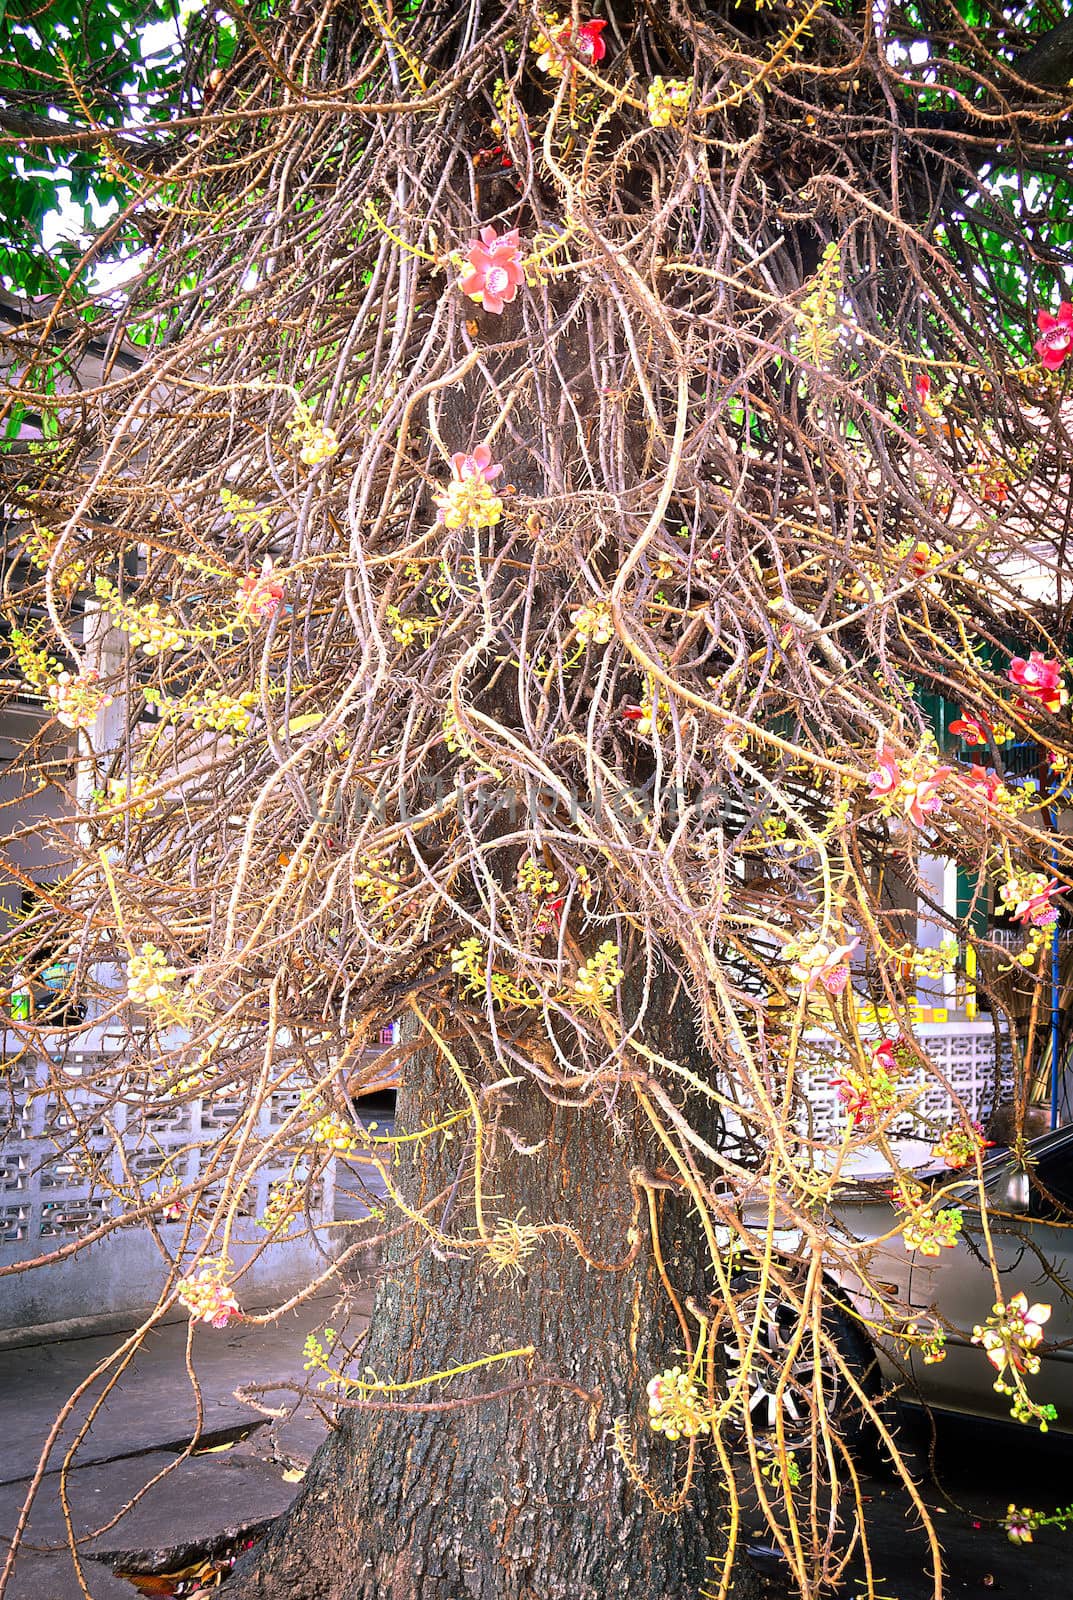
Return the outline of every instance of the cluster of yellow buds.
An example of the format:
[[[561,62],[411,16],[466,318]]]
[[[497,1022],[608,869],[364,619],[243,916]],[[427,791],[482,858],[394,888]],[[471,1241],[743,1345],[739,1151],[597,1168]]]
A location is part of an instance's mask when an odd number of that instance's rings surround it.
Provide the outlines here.
[[[946,1334],[940,1327],[934,1326],[926,1331],[922,1331],[916,1322],[909,1322],[900,1336],[905,1345],[917,1348],[925,1365],[937,1364],[946,1359]]]
[[[354,886],[362,902],[374,906],[390,921],[393,903],[402,888],[398,865],[386,858],[371,856],[354,878]]]
[[[31,563],[40,570],[46,570],[59,537],[45,527],[35,524],[22,540],[24,550]],[[62,565],[55,577],[57,586],[62,592],[69,592],[77,588],[86,571],[86,562],[78,557]]]
[[[217,1329],[225,1327],[231,1319],[240,1316],[240,1309],[231,1288],[221,1280],[226,1269],[222,1261],[204,1264],[197,1273],[182,1278],[178,1285],[178,1298],[193,1320],[202,1321]]]
[[[301,1186],[288,1178],[272,1185],[263,1216],[257,1219],[257,1226],[269,1233],[275,1235],[288,1233],[300,1202],[302,1191]]]
[[[680,1438],[692,1438],[710,1432],[710,1420],[692,1377],[677,1366],[652,1377],[647,1386],[649,1409],[649,1425],[654,1432],[661,1433],[670,1441],[676,1441]]]
[[[314,467],[334,456],[340,448],[339,441],[333,429],[321,422],[314,420],[311,409],[305,402],[298,400],[287,426],[294,442],[299,448],[299,459],[307,466]]]
[[[452,948],[450,952],[452,972],[465,980],[463,984],[463,993],[482,993],[486,985],[485,952],[482,941],[476,936],[471,936],[462,940],[459,945]]]
[[[694,87],[693,80],[665,79],[657,75],[647,89],[647,110],[650,123],[656,129],[684,120],[690,106]]]
[[[155,797],[144,798],[150,787],[149,780],[143,776],[137,776],[129,786],[126,780],[113,778],[108,779],[103,798],[104,803],[107,807],[128,809],[132,819],[141,820],[155,810],[159,802]]]
[[[1050,1304],[1029,1304],[1024,1291],[1014,1295],[1008,1304],[996,1303],[984,1325],[976,1325],[973,1330],[972,1342],[981,1346],[1001,1376],[1007,1367],[1034,1375],[1038,1373],[1040,1362],[1035,1350],[1042,1340],[1044,1324],[1052,1314]]]
[[[195,731],[201,731],[204,727],[219,732],[245,732],[250,725],[252,710],[258,702],[258,695],[250,690],[235,698],[213,687],[205,690],[204,698],[189,708],[190,722]]]
[[[513,139],[517,134],[521,124],[521,115],[516,100],[502,78],[496,78],[493,88],[492,97],[496,113],[491,123],[491,129],[498,139]]]
[[[961,1210],[955,1207],[945,1208],[934,1211],[928,1206],[914,1211],[903,1227],[903,1240],[907,1250],[919,1250],[924,1256],[939,1256],[942,1248],[955,1248],[964,1223]]]
[[[252,500],[243,497],[225,487],[220,492],[221,503],[226,513],[231,516],[241,532],[248,534],[258,533],[267,534],[269,530],[270,514],[267,508],[260,507]]]
[[[470,473],[460,479],[452,479],[434,499],[438,509],[440,521],[449,529],[456,530],[468,526],[476,530],[495,526],[502,520],[503,502],[485,478],[478,473]]]
[[[445,708],[442,721],[442,729],[447,752],[455,753],[466,750],[465,740],[461,727],[455,714],[453,706],[449,705]]]
[[[444,618],[437,616],[419,616],[409,617],[403,616],[399,607],[393,604],[387,607],[386,618],[393,638],[404,647],[408,648],[420,642],[423,647],[427,648],[433,635],[442,624]]]
[[[145,689],[145,701],[156,709],[162,721],[171,723],[187,719],[195,732],[206,728],[219,732],[245,733],[252,719],[252,712],[258,703],[259,697],[255,691],[247,691],[236,698],[214,687],[206,688],[202,693],[180,698],[168,698],[152,686]]]
[[[520,984],[508,974],[494,969],[488,974],[486,951],[480,938],[470,935],[450,950],[451,970],[462,979],[462,991],[464,995],[477,996],[487,994],[495,1004],[502,1006],[518,1006],[533,1007],[540,1003],[540,996],[536,990],[527,985]]]
[[[609,1002],[624,976],[620,963],[620,953],[617,944],[611,940],[605,940],[591,957],[581,966],[573,984],[574,1000],[587,1007],[597,1009]]]
[[[315,1144],[324,1145],[340,1154],[351,1154],[356,1147],[357,1142],[352,1125],[348,1125],[337,1113],[327,1112],[317,1120],[311,1131],[310,1137]]]
[[[580,639],[600,645],[608,644],[614,636],[614,628],[609,606],[605,601],[600,600],[591,604],[587,604],[571,612],[570,619]]]
[[[139,953],[131,957],[128,965],[127,984],[128,999],[134,1002],[142,1002],[155,1006],[174,1003],[172,987],[177,977],[176,969],[168,964],[163,952],[150,942],[143,942]]]
[[[21,674],[28,687],[40,690],[46,689],[59,670],[59,662],[38,646],[34,639],[20,628],[13,626],[10,632],[10,644]]]
[[[936,979],[954,970],[957,964],[958,952],[956,941],[947,941],[935,946],[916,947],[907,941],[895,951],[895,959],[903,974],[928,977]]]
[[[558,893],[560,886],[559,881],[551,871],[530,857],[526,857],[520,864],[518,870],[518,879],[519,887],[523,892],[531,895],[535,898],[544,898]]]
[[[132,645],[141,647],[145,655],[151,657],[182,647],[189,635],[173,612],[162,610],[159,600],[153,600],[141,606],[123,599],[109,579],[99,576],[95,581],[95,592],[114,626],[127,634]]]

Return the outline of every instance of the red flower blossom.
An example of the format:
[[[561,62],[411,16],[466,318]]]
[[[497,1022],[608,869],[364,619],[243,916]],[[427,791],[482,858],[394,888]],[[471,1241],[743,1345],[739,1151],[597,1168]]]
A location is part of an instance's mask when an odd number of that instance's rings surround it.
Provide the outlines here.
[[[925,543],[921,541],[915,544],[909,554],[909,569],[915,576],[920,577],[926,574],[932,564],[930,547]]]
[[[524,282],[524,269],[522,264],[518,229],[499,236],[492,226],[481,229],[480,240],[470,245],[466,257],[468,269],[459,280],[460,290],[492,314],[501,314],[504,304],[514,301],[518,289]]]
[[[573,72],[573,65],[563,57],[566,51],[572,51],[576,58],[587,65],[593,65],[605,57],[608,48],[600,36],[607,24],[602,20],[594,20],[581,25],[575,38],[572,28],[569,24],[550,36],[539,35],[536,47],[541,50],[536,62],[537,68],[553,77],[561,77],[564,69]]]
[[[577,41],[574,45],[575,52],[581,60],[591,64],[597,63],[605,57],[607,52],[605,43],[600,36],[607,24],[602,20],[594,20],[584,24],[579,28]]]
[[[875,1115],[875,1110],[870,1093],[867,1087],[853,1083],[845,1079],[837,1078],[831,1080],[831,1086],[836,1090],[838,1097],[842,1102],[853,1126],[870,1125]]]
[[[964,774],[964,781],[972,788],[976,790],[982,790],[989,801],[994,801],[997,792],[1001,785],[1001,780],[994,769],[985,769],[981,766],[973,764],[970,769],[968,774]]]
[[[1041,309],[1037,315],[1037,324],[1042,336],[1033,347],[1045,369],[1052,371],[1059,369],[1073,348],[1073,304],[1062,301],[1057,317]]]
[[[949,723],[949,732],[960,737],[967,744],[971,746],[984,745],[988,743],[988,734],[992,728],[991,721],[982,715],[976,716],[966,713],[962,708],[959,719]]]
[[[1047,660],[1039,651],[1032,651],[1028,659],[1017,657],[1012,659],[1007,675],[1010,681],[1023,691],[1026,697],[1040,701],[1048,711],[1057,711],[1062,704],[1061,673],[1061,664],[1059,660]]]
[[[919,373],[914,380],[914,392],[917,402],[922,406],[926,405],[930,395],[931,387],[931,377],[926,373]]]

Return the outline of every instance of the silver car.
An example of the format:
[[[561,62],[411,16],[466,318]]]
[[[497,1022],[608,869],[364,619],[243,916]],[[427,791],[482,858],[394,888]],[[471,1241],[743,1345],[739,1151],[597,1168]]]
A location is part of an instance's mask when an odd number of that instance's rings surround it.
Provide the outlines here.
[[[945,1168],[915,1171],[912,1177],[925,1189],[942,1190],[942,1206],[960,1208],[963,1228],[957,1244],[934,1255],[908,1249],[896,1231],[904,1218],[892,1201],[889,1178],[854,1182],[837,1191],[822,1220],[831,1233],[847,1242],[877,1242],[867,1256],[869,1278],[891,1302],[900,1301],[923,1334],[937,1326],[945,1333],[945,1358],[926,1362],[922,1348],[874,1328],[890,1322],[856,1275],[839,1267],[830,1271],[824,1283],[825,1327],[867,1393],[887,1393],[940,1410],[1010,1420],[1011,1398],[995,1390],[996,1369],[981,1346],[972,1342],[974,1327],[985,1326],[997,1302],[980,1207],[980,1185],[974,1170],[967,1178]],[[1029,1304],[1050,1305],[1043,1340],[1033,1352],[1040,1362],[1038,1374],[1024,1376],[1031,1402],[1055,1408],[1051,1430],[1073,1434],[1073,1126],[1028,1142],[1023,1167],[1005,1150],[995,1152],[982,1164],[986,1219],[1003,1304],[1023,1292]],[[779,1410],[787,1436],[808,1429],[817,1377],[808,1339],[798,1338],[799,1310],[770,1293],[761,1314],[761,1336],[749,1367],[747,1401],[755,1430],[774,1429]],[[844,1424],[853,1407],[852,1396],[833,1359],[819,1377],[825,1410]],[[741,1340],[724,1328],[721,1338],[731,1380],[740,1372]],[[780,1232],[783,1248],[793,1250],[793,1230]],[[756,1233],[763,1223],[746,1208],[746,1219]]]

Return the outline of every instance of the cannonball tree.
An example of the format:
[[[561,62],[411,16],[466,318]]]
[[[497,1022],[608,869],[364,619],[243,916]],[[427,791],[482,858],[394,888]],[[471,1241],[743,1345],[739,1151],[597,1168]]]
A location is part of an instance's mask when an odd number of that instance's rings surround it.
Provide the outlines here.
[[[337,1404],[337,1424],[287,1514],[228,1581],[235,1596],[489,1600],[742,1594],[742,1505],[765,1517],[803,1595],[817,1595],[867,1528],[847,1434],[864,1417],[914,1494],[874,1381],[853,1359],[853,1306],[831,1319],[831,1282],[853,1272],[873,1297],[867,1336],[940,1360],[945,1329],[871,1279],[868,1253],[826,1219],[838,1170],[869,1150],[890,1168],[905,1250],[958,1249],[956,1219],[901,1166],[892,1133],[909,1119],[955,1171],[980,1167],[984,1140],[966,1107],[925,1115],[919,1085],[943,1077],[917,1030],[917,983],[968,970],[1015,1047],[1020,1098],[1045,1046],[1046,951],[1071,862],[1059,823],[1073,755],[1067,700],[1070,305],[1068,126],[1073,29],[1047,6],[722,0],[545,11],[515,4],[315,2],[205,13],[173,116],[111,134],[81,106],[144,251],[121,291],[86,292],[118,223],[11,336],[6,689],[47,713],[15,760],[68,797],[64,872],[7,938],[7,968],[31,975],[63,949],[70,1006],[50,1033],[51,1091],[74,1097],[72,1148],[90,1175],[119,1106],[128,1130],[164,1103],[232,1106],[196,1182],[141,1167],[110,1188],[111,1215],[68,1251],[137,1222],[161,1245],[159,1319],[179,1303],[211,1333],[252,1312],[233,1245],[247,1188],[267,1163],[288,1165],[260,1221],[266,1241],[315,1234],[322,1261],[304,1294],[337,1288],[341,1309],[309,1347],[310,1389]],[[793,1313],[775,1381],[798,1391],[799,1435],[761,1435],[746,1401],[771,1295]],[[1027,1424],[1047,1421],[1030,1379],[1043,1318],[1025,1299],[979,1334]],[[310,1197],[328,1168],[360,1157],[384,1194],[363,1220],[318,1221]],[[396,1018],[399,1101],[393,1130],[369,1130],[355,1106],[383,1068],[365,1049]],[[70,1052],[102,1019],[125,1040],[90,1086]],[[956,861],[975,887],[967,910],[936,901],[921,858]],[[837,1134],[815,1137],[802,1083],[822,1071],[844,1107]],[[373,1321],[359,1350],[344,1320],[358,1270],[378,1283]],[[1026,933],[1014,959],[993,947],[976,911],[993,898]],[[271,1136],[259,1116],[270,1095],[298,1092]],[[17,1016],[9,1027],[39,1052],[46,1018]],[[1003,753],[1032,748],[1036,783]],[[24,122],[21,149],[57,140]]]

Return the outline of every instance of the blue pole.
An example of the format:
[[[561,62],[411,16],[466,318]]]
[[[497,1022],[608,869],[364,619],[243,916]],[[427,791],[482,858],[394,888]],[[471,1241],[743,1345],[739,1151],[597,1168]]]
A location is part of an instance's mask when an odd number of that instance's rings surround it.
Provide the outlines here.
[[[1060,920],[1056,919],[1052,927],[1051,944],[1051,1046],[1050,1099],[1050,1127],[1052,1131],[1058,1127],[1059,1083],[1060,997]],[[1052,843],[1051,856],[1052,876],[1057,874],[1057,848]],[[1057,835],[1057,812],[1052,808],[1049,813],[1052,832]]]
[[[1060,1013],[1059,1005],[1060,989],[1060,947],[1059,926],[1056,922],[1052,931],[1051,956],[1051,1044],[1050,1127],[1053,1131],[1058,1125]]]

